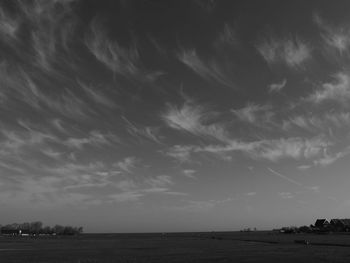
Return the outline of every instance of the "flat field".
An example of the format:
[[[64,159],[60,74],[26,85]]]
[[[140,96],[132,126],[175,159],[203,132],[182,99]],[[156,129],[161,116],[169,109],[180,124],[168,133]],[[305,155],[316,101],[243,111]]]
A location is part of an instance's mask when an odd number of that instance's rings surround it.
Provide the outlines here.
[[[231,232],[191,233],[149,234],[85,234],[75,237],[6,237],[0,236],[0,263],[98,263],[113,262],[118,263],[149,262],[164,262],[168,263],[177,262],[282,262],[350,262],[350,235],[344,234],[327,234],[323,235],[311,234],[284,234],[258,231],[249,233]],[[309,245],[295,243],[295,240],[309,240]]]

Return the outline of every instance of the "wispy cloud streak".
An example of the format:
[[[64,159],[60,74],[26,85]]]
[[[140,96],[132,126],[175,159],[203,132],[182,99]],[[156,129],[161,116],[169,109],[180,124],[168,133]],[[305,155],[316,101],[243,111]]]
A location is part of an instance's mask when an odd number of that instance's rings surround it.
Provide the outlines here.
[[[286,86],[287,82],[286,78],[285,80],[284,78],[282,81],[277,83],[273,83],[269,85],[269,92],[279,92]]]
[[[282,63],[286,64],[289,68],[300,69],[311,57],[311,49],[307,44],[297,37],[293,38],[275,38],[271,37],[265,39],[257,45],[257,50],[266,61],[267,63],[271,64]]]
[[[313,19],[314,23],[319,27],[322,33],[321,35],[327,46],[332,48],[336,50],[341,54],[342,54],[349,49],[350,45],[350,27],[348,26],[333,26],[326,22],[319,14],[315,13],[314,12]]]
[[[222,67],[218,62],[212,60],[208,62],[204,62],[198,55],[196,49],[182,49],[178,54],[178,59],[188,67],[204,79],[211,81],[213,80],[217,82],[226,87],[235,88],[235,84],[227,75]]]
[[[308,100],[315,103],[319,103],[324,101],[331,100],[336,101],[342,103],[346,103],[350,98],[350,79],[349,75],[342,72],[338,72],[334,77],[334,81],[332,82],[328,82],[323,84],[321,88],[317,90],[308,97],[307,100]]]
[[[211,123],[211,120],[215,113],[209,111],[202,106],[188,99],[181,107],[177,107],[171,104],[168,105],[168,109],[161,115],[162,119],[166,122],[168,126],[174,129],[186,132],[200,137],[209,138],[221,141],[227,141],[227,137],[224,125],[221,124]]]
[[[158,76],[162,74],[160,71],[148,71],[143,67],[139,51],[135,43],[133,43],[128,47],[124,47],[115,40],[111,40],[100,22],[96,18],[91,24],[91,32],[86,36],[85,43],[93,56],[110,70],[114,73],[118,74],[128,79],[139,81],[145,81],[147,82],[156,80]]]
[[[304,187],[302,183],[301,185],[301,183],[290,178],[272,169],[268,167],[267,169],[272,173],[277,176],[295,185],[302,187]]]

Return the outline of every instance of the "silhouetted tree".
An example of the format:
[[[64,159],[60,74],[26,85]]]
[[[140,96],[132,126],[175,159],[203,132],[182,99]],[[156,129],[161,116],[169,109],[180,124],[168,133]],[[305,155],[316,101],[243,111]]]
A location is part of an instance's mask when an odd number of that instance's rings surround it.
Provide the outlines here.
[[[60,225],[56,225],[53,227],[54,233],[56,233],[58,235],[62,235],[64,231],[64,227]]]
[[[31,222],[30,225],[30,233],[33,234],[39,234],[42,228],[43,224],[43,223],[39,221],[34,221],[36,222]]]

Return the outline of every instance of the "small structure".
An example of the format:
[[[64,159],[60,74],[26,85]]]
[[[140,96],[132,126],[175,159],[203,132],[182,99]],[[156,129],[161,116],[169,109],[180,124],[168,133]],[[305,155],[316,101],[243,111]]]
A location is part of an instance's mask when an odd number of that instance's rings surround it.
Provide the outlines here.
[[[24,236],[29,236],[30,234],[30,233],[29,229],[20,229],[22,230],[18,230],[20,231],[19,235]]]
[[[1,232],[0,230],[1,235],[10,236],[29,236],[30,234],[30,233],[29,229],[15,229],[5,228],[1,228]]]

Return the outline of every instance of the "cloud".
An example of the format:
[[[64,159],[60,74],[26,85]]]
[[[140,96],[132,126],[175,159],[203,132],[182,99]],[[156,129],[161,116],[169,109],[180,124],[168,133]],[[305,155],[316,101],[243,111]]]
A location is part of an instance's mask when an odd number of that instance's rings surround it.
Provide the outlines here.
[[[54,72],[52,65],[57,61],[56,53],[58,53],[58,47],[61,46],[65,48],[67,47],[67,40],[72,34],[72,30],[76,22],[76,19],[72,13],[72,5],[75,1],[17,1],[17,6],[21,14],[21,18],[28,28],[31,39],[31,45],[34,55],[36,63],[44,70],[48,72]]]
[[[129,134],[137,138],[142,142],[146,139],[153,141],[159,144],[161,144],[161,139],[159,133],[159,128],[155,127],[147,126],[141,127],[137,125],[128,119],[124,116],[121,118],[125,121],[126,125],[125,127]]]
[[[155,186],[154,187],[148,188],[140,188],[135,190],[123,192],[121,193],[112,194],[107,197],[107,201],[110,202],[131,202],[138,201],[142,198],[145,198],[147,195],[152,194],[164,194],[172,196],[185,196],[188,194],[180,192],[169,191],[169,189],[165,187],[161,187]]]
[[[91,33],[86,39],[86,45],[94,56],[103,64],[114,73],[118,73],[126,76],[137,74],[139,70],[137,65],[139,58],[139,54],[137,48],[134,46],[132,46],[128,49],[121,47],[116,41],[112,42],[107,36],[101,24],[94,20],[91,25]]]
[[[26,170],[18,166],[17,164],[13,164],[7,160],[6,162],[2,161],[0,161],[0,166],[3,170],[4,167],[6,170],[15,172],[21,174],[25,174],[26,172]],[[1,181],[0,184],[1,186]]]
[[[213,11],[214,10],[217,3],[217,1],[215,0],[193,0],[193,2],[199,6],[201,8],[209,13]]]
[[[254,142],[247,142],[235,140],[231,140],[228,144],[222,145],[214,145],[198,146],[191,148],[193,153],[209,153],[221,156],[227,154],[231,152],[238,151],[246,153],[248,153],[253,151],[262,143],[258,141]]]
[[[64,205],[69,204],[67,198],[72,197],[71,205],[89,206],[119,202],[132,202],[137,201],[150,194],[163,194],[171,196],[188,195],[185,193],[173,191],[168,187],[174,184],[172,178],[166,175],[162,175],[137,179],[128,177],[120,177],[120,172],[115,170],[115,168],[127,170],[131,171],[135,166],[135,158],[129,157],[116,164],[109,164],[102,162],[91,162],[87,163],[67,162],[62,158],[51,164],[46,162],[40,163],[40,168],[35,172],[28,170],[24,171],[18,169],[14,170],[12,164],[4,166],[0,163],[0,169],[9,169],[16,174],[6,181],[3,176],[0,182],[2,200],[8,200],[8,193],[11,193],[12,198],[9,203],[18,203],[21,198],[25,198],[33,206],[49,206],[54,207],[58,205]]]
[[[51,98],[46,96],[42,98],[42,102],[48,106],[46,107],[48,107],[66,117],[71,118],[80,118],[86,119],[90,117],[88,116],[94,112],[86,105],[86,104],[83,100],[77,97],[74,93],[67,89],[66,89],[64,93],[59,97],[56,99]]]
[[[5,102],[9,103],[10,98],[17,98],[28,104],[30,106],[34,108],[39,108],[39,98],[38,98],[41,94],[35,84],[29,76],[22,70],[15,71],[7,62],[3,61],[0,65],[0,72],[2,88],[2,96]]]
[[[118,168],[125,172],[130,173],[134,172],[133,171],[136,167],[139,162],[139,160],[135,157],[127,157],[120,161],[118,162],[113,165],[115,168]]]
[[[138,183],[130,179],[121,181],[117,183],[118,189],[122,191],[121,193],[112,194],[107,197],[107,200],[111,199],[116,202],[137,201],[141,198],[145,197],[149,194],[163,194],[176,196],[180,195],[182,196],[188,194],[180,192],[176,192],[169,190],[169,186],[174,184],[170,176],[164,175],[160,175],[152,177],[146,178],[143,180],[138,180]]]
[[[166,155],[175,159],[182,163],[186,162],[190,162],[190,155],[194,148],[194,146],[176,145],[173,146],[165,151],[165,156]]]
[[[278,194],[284,199],[290,199],[294,198],[294,195],[292,193],[288,192],[279,192]]]
[[[202,106],[194,103],[193,101],[187,100],[181,107],[177,107],[171,104],[168,105],[168,108],[161,116],[168,126],[174,129],[190,133],[190,134],[204,138],[217,140],[220,141],[227,141],[227,137],[225,127],[221,124],[210,123],[214,120],[213,119],[214,113],[209,111]]]
[[[152,187],[154,188],[165,187],[173,184],[173,182],[170,176],[166,175],[160,175],[152,178],[148,178],[146,181],[146,184],[148,184]]]
[[[225,44],[229,45],[234,46],[238,45],[238,39],[236,33],[236,32],[230,25],[226,23],[223,30],[220,34],[217,41],[221,44]]]
[[[144,194],[143,193],[130,191],[131,192],[126,192],[113,194],[109,195],[108,198],[109,202],[118,202],[116,203],[123,202],[138,201],[140,198],[144,196]]]
[[[213,200],[215,199],[207,200],[184,200],[184,204],[176,206],[173,206],[167,207],[167,209],[185,211],[189,213],[198,212],[205,212],[209,211],[215,207],[218,206],[224,205],[233,201],[237,199],[230,197],[229,197],[225,199],[219,199]]]
[[[53,166],[49,165],[43,166],[43,168],[44,172],[48,173],[54,176],[62,177],[66,177],[68,179],[72,178],[70,179],[78,178],[83,175],[87,175],[88,176],[95,173],[100,172],[101,169],[105,169],[105,167],[104,163],[100,162],[91,162],[85,163],[69,162],[69,161],[62,164]]]
[[[171,191],[168,186],[175,184],[174,183],[170,176],[166,175],[159,175],[152,177],[146,178],[143,180],[138,180],[138,183],[131,180],[125,180],[117,183],[119,189],[123,191],[122,193],[119,193],[108,196],[108,198],[111,198],[115,201],[121,202],[128,201],[138,201],[141,197],[145,197],[149,194],[163,194],[177,196],[182,196],[187,195],[186,193]]]
[[[13,186],[9,184],[6,185],[8,189],[1,191],[0,195],[2,200],[6,200],[7,204],[15,206],[22,205],[27,205],[30,207],[41,207],[50,208],[65,205],[80,205],[85,203],[90,197],[89,195],[78,193],[73,193],[58,191],[60,182],[59,178],[48,176],[39,178],[37,177],[35,178],[27,176],[20,179],[16,184],[16,188],[12,188]]]
[[[269,105],[259,105],[251,103],[249,103],[243,108],[231,111],[241,120],[253,124],[259,122],[259,123],[263,122],[265,123],[270,121],[274,114],[271,110],[273,108]]]
[[[315,24],[319,27],[322,33],[321,35],[327,46],[337,50],[340,54],[342,54],[349,49],[350,45],[350,28],[347,26],[333,26],[326,22],[319,14],[315,13],[313,16],[313,20]]]
[[[63,153],[52,150],[54,149],[47,148],[45,149],[43,149],[41,150],[43,154],[51,158],[56,159],[60,159]]]
[[[127,191],[135,190],[137,187],[136,183],[131,179],[125,179],[127,180],[122,180],[117,182],[116,184],[115,182],[115,186],[120,190],[124,192],[129,192]]]
[[[281,82],[275,83],[270,84],[269,87],[269,92],[278,92],[282,90],[286,85],[287,84],[287,80],[284,78]]]
[[[119,142],[119,140],[115,135],[109,134],[104,134],[99,131],[95,130],[90,132],[88,137],[78,138],[71,137],[67,139],[64,143],[66,146],[74,148],[81,149],[86,145],[99,146],[112,144],[114,142]]]
[[[288,120],[283,120],[282,128],[287,131],[291,131],[296,128],[302,129],[311,132],[318,133],[316,134],[323,133],[328,133],[330,126],[333,129],[338,130],[347,129],[350,125],[350,112],[337,111],[339,112],[330,112],[324,113],[319,116],[315,116],[314,114],[310,115],[299,115],[292,117]]]
[[[101,92],[100,92],[98,88],[94,87],[91,86],[86,84],[81,81],[78,80],[78,83],[80,87],[81,87],[88,96],[93,101],[96,103],[112,109],[116,107],[116,105],[114,101],[112,100],[107,96]]]
[[[311,48],[307,44],[297,37],[293,38],[288,38],[280,39],[271,37],[263,40],[257,46],[258,51],[268,64],[277,64],[284,63],[289,67],[295,69],[300,68],[304,65],[307,60],[311,59]]]
[[[174,184],[172,178],[166,175],[162,175],[144,178],[140,177],[136,179],[129,177],[126,180],[115,168],[132,173],[139,161],[133,157],[128,157],[117,163],[109,164],[102,162],[93,162],[85,163],[69,162],[62,160],[51,164],[47,163],[41,163],[39,175],[28,171],[16,177],[16,182],[4,182],[2,177],[1,182],[7,187],[6,191],[10,191],[16,198],[25,197],[36,203],[32,205],[54,205],[65,204],[67,200],[63,196],[68,196],[83,193],[84,198],[76,200],[73,205],[94,205],[118,202],[130,202],[137,201],[149,194],[165,194],[171,196],[188,195],[185,193],[173,191],[168,187]],[[0,169],[7,169],[12,167],[3,167],[0,161]]]
[[[47,32],[35,31],[37,32],[32,32],[32,36],[33,48],[35,51],[37,60],[40,66],[48,71],[52,70],[51,69],[51,65],[50,65],[52,61],[56,51],[56,45],[54,36],[51,34],[54,32]]]
[[[183,174],[187,177],[192,179],[196,179],[197,178],[194,174],[198,171],[191,169],[184,169],[183,172]]]
[[[301,159],[309,159],[316,158],[322,155],[323,151],[329,147],[331,143],[323,137],[318,136],[308,139],[297,137],[274,139],[266,139],[255,141],[246,142],[244,141],[232,140],[223,145],[208,145],[204,146],[186,145],[176,145],[167,150],[165,154],[182,162],[189,161],[192,154],[201,153],[209,153],[220,157],[226,159],[230,153],[236,152],[240,152],[253,159],[263,159],[275,162],[279,161],[281,159],[291,158],[296,160]]]
[[[50,121],[53,126],[59,131],[63,133],[67,133],[67,131],[63,126],[63,121],[59,119],[54,119]]]
[[[17,40],[17,35],[20,25],[20,21],[18,17],[11,16],[5,9],[0,6],[0,33],[2,36],[2,40],[5,41]]]
[[[12,199],[8,202],[13,203],[22,204],[28,201],[31,206],[53,206],[69,204],[72,205],[84,205],[99,201],[103,199],[96,189],[108,186],[113,186],[111,179],[114,173],[108,170],[103,170],[108,168],[105,164],[100,162],[90,163],[75,163],[65,162],[63,158],[51,163],[47,162],[42,162],[26,170],[25,174],[16,174],[11,177],[12,181],[5,182],[6,189],[1,194],[11,193]],[[85,188],[95,189],[95,191],[90,191],[86,194],[79,193]],[[21,203],[21,198],[24,198]]]
[[[306,139],[298,137],[293,137],[285,139],[284,138],[280,139],[268,140],[261,141],[259,146],[251,153],[253,157],[254,156],[272,161],[277,161],[283,158],[288,158],[299,159],[303,158],[307,159],[316,157],[322,153],[330,144],[327,140],[322,137],[317,136],[310,139]]]
[[[96,189],[97,188],[103,188],[107,186],[113,184],[106,178],[101,176],[97,176],[97,173],[93,174],[81,174],[71,175],[71,177],[66,179],[66,186],[63,187],[64,190],[77,191],[78,189],[78,191],[84,188]]]
[[[283,179],[284,180],[289,182],[295,185],[299,186],[304,187],[302,183],[301,185],[301,183],[286,176],[268,167],[267,169],[273,174]]]
[[[235,87],[233,82],[227,75],[224,70],[216,60],[212,60],[207,63],[202,60],[197,54],[196,49],[182,49],[178,54],[178,59],[193,71],[204,79],[211,81],[213,80],[217,82],[226,87],[233,88]]]
[[[26,148],[30,147],[30,148],[36,145],[42,145],[48,142],[56,142],[57,138],[55,135],[34,130],[30,129],[25,131],[17,131],[2,129],[1,132],[2,137],[0,143],[2,151],[9,154],[20,153]]]
[[[71,90],[66,88],[62,90],[58,93],[49,88],[42,89],[44,82],[36,81],[26,71],[19,67],[12,67],[7,63],[2,63],[0,66],[0,73],[2,88],[1,96],[7,104],[12,106],[16,105],[13,100],[16,99],[23,102],[33,109],[40,111],[41,114],[46,112],[48,110],[61,114],[68,118],[73,118],[86,119],[93,112],[82,99],[78,98]]]
[[[297,167],[299,170],[306,170],[312,167],[312,165],[301,165]]]
[[[339,159],[340,159],[346,156],[350,153],[350,150],[348,146],[344,151],[335,153],[333,154],[328,154],[327,151],[324,151],[324,155],[322,158],[318,159],[313,162],[315,166],[319,165],[321,166],[325,166],[329,165],[333,163]]]
[[[158,71],[146,71],[142,65],[140,55],[137,47],[135,43],[132,44],[128,47],[123,47],[115,40],[111,40],[100,22],[96,19],[91,22],[90,32],[85,39],[85,44],[93,56],[107,68],[114,73],[118,74],[126,78],[141,81],[155,81],[162,73]]]
[[[333,76],[334,80],[333,82],[324,83],[321,88],[317,90],[307,97],[306,100],[315,103],[320,103],[324,101],[331,100],[336,101],[342,103],[346,103],[350,98],[350,79],[349,75],[341,72],[340,72]]]
[[[91,196],[98,195],[99,191],[97,188],[107,189],[106,193],[110,192],[113,189],[117,189],[123,191],[129,191],[131,187],[128,187],[121,181],[116,182],[118,174],[114,169],[105,163],[101,162],[93,162],[85,163],[69,162],[61,160],[60,165],[45,165],[41,168],[45,175],[55,179],[56,183],[54,191],[57,192],[77,192],[84,191],[84,189],[89,189],[94,190],[91,194]]]

